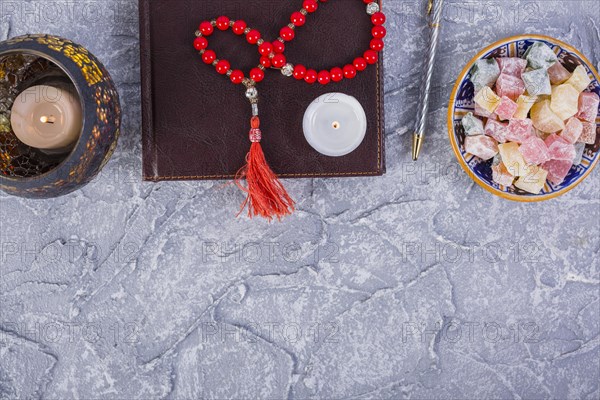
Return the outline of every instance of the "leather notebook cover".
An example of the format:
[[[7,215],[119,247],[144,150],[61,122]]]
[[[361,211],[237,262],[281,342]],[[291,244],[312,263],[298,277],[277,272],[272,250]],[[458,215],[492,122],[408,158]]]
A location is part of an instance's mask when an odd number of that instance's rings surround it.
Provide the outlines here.
[[[192,44],[200,22],[225,15],[233,20],[242,19],[252,28],[260,31],[264,39],[272,41],[278,37],[279,30],[289,22],[290,14],[302,8],[302,0],[140,0],[140,24],[143,122],[143,172],[145,180],[231,179],[245,162],[245,157],[250,147],[248,136],[251,107],[245,96],[245,86],[232,84],[227,77],[217,74],[214,67],[204,64]],[[282,75],[279,70],[267,69],[264,80],[258,84],[263,149],[270,167],[281,177],[320,177],[380,175],[385,172],[384,149],[383,65],[380,53],[380,61],[352,79],[326,85],[310,84]],[[337,0],[319,4],[319,9],[313,14],[309,14],[305,25],[297,29],[295,40],[286,43],[285,55],[291,64],[301,64],[317,70],[346,65],[369,48],[372,25],[361,0]],[[318,96],[331,92],[339,92],[355,97],[365,109],[368,125],[365,139],[354,152],[342,157],[329,157],[320,154],[309,145],[304,137],[302,123],[305,110]],[[248,44],[243,36],[237,36],[230,30],[223,32],[216,30],[209,38],[209,48],[215,51],[218,57],[230,61],[233,69],[242,69],[245,74],[259,63],[258,46]]]

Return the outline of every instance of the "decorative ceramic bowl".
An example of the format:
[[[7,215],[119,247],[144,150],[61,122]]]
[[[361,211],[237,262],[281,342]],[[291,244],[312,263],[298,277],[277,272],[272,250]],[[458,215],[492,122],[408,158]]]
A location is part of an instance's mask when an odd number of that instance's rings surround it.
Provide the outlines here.
[[[0,189],[13,195],[31,198],[46,198],[64,195],[82,187],[93,179],[109,159],[115,149],[119,135],[121,119],[121,111],[118,94],[111,78],[104,66],[85,48],[69,40],[50,35],[26,35],[0,42]],[[26,145],[18,140],[10,125],[10,111],[17,94],[31,85],[38,77],[48,73],[66,80],[76,89],[83,113],[83,124],[79,139],[69,153],[58,155],[49,155]]]
[[[522,57],[531,45],[536,42],[543,42],[553,49],[564,66],[571,72],[579,65],[584,65],[592,82],[586,91],[592,91],[600,95],[600,76],[591,63],[586,57],[573,47],[552,37],[537,35],[512,36],[492,44],[478,53],[465,67],[460,74],[451,95],[448,111],[448,126],[449,138],[456,157],[463,168],[475,182],[490,192],[507,199],[523,202],[531,202],[551,199],[563,194],[572,189],[588,176],[599,160],[600,136],[600,118],[596,118],[597,132],[596,142],[592,145],[586,145],[581,165],[574,165],[565,179],[560,185],[554,185],[547,181],[540,194],[531,194],[517,188],[513,185],[509,187],[499,185],[492,180],[492,160],[484,161],[477,157],[465,152],[464,145],[465,132],[461,125],[462,118],[466,113],[474,111],[474,87],[471,78],[470,72],[473,65],[477,60],[494,57]]]

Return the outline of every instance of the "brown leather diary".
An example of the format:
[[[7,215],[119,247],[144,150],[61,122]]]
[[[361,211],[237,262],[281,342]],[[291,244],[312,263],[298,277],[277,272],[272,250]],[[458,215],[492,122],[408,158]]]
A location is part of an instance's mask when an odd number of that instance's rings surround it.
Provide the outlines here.
[[[203,63],[193,43],[200,22],[225,15],[234,20],[242,19],[251,27],[260,31],[266,40],[275,40],[281,28],[288,24],[291,13],[301,9],[303,0],[140,0],[140,21],[143,127],[143,173],[145,181],[174,180],[225,179],[233,177],[242,165],[250,146],[248,135],[251,107],[244,95],[245,86],[232,84],[227,77],[217,74],[214,68]],[[380,175],[385,173],[383,103],[383,64],[381,60],[358,74],[356,78],[326,85],[310,84],[284,76],[277,70],[267,69],[265,79],[257,85],[260,96],[259,106],[263,139],[261,143],[270,166],[281,177],[320,177]],[[303,65],[318,70],[351,63],[369,47],[372,26],[362,0],[334,0],[319,4],[317,12],[308,15],[306,24],[296,30],[296,38],[287,44],[285,53],[290,63]],[[308,144],[303,134],[302,123],[305,110],[318,96],[331,92],[340,92],[355,97],[365,109],[368,122],[366,137],[357,150],[345,156],[331,157],[321,155]],[[215,50],[217,57],[229,60],[233,68],[241,69],[246,73],[260,62],[257,46],[248,44],[243,36],[237,36],[230,30],[223,32],[216,30],[209,40],[209,48]]]

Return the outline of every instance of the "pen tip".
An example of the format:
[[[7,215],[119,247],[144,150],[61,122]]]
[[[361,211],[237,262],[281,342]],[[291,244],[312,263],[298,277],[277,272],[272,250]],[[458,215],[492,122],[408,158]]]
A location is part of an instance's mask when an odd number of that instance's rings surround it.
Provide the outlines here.
[[[418,157],[419,157],[422,146],[423,138],[423,136],[421,135],[414,134],[413,136],[413,140],[412,155],[413,161],[417,161]]]

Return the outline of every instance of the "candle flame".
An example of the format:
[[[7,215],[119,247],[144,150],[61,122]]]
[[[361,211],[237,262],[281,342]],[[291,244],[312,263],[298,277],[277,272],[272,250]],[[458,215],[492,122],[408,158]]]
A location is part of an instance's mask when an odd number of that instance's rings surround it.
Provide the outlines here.
[[[43,116],[40,118],[40,122],[44,123],[48,123],[53,124],[55,123],[55,117],[53,116]]]

